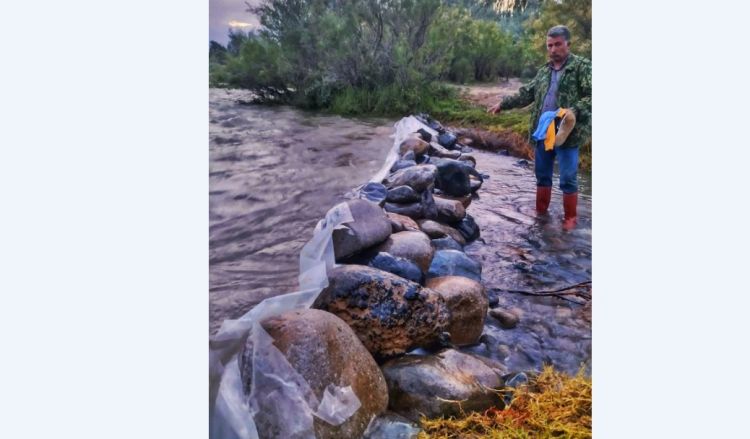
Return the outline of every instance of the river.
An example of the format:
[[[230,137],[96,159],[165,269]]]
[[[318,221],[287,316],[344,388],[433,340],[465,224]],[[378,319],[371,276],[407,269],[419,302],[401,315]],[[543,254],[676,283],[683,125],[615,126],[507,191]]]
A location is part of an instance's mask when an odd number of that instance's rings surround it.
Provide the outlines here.
[[[249,98],[245,92],[210,89],[210,151],[210,333],[214,333],[224,319],[239,317],[266,297],[296,291],[299,251],[311,236],[315,223],[353,188],[367,181],[381,166],[391,146],[394,120],[349,118],[306,112],[288,107],[268,107],[238,104],[238,100]],[[481,230],[481,238],[466,247],[466,253],[483,263],[482,282],[501,307],[520,317],[517,327],[503,330],[492,317],[488,317],[481,345],[463,349],[502,361],[511,370],[538,369],[546,363],[573,374],[582,365],[590,372],[591,346],[590,306],[574,303],[579,297],[539,297],[507,292],[513,290],[536,292],[561,288],[591,280],[591,213],[590,178],[580,175],[579,220],[576,230],[564,233],[559,225],[562,214],[561,193],[555,188],[549,215],[538,218],[534,211],[535,182],[532,163],[496,153],[474,151],[478,170],[490,176],[469,208]]]

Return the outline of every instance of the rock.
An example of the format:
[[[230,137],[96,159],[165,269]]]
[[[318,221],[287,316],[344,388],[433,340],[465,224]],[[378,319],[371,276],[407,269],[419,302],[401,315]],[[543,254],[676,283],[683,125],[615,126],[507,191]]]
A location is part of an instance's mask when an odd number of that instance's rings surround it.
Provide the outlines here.
[[[402,169],[412,167],[417,165],[416,161],[412,160],[399,160],[394,163],[394,164],[390,170],[390,172],[396,172]]]
[[[413,219],[424,218],[422,203],[420,202],[405,204],[396,203],[392,203],[386,202],[384,205],[384,209],[390,213],[395,213],[400,215],[409,217]]]
[[[356,265],[340,265],[328,271],[329,284],[319,295],[313,304],[314,308],[326,310],[338,316],[352,328],[369,352],[379,359],[402,354],[416,347],[428,347],[434,345],[445,330],[449,317],[449,312],[442,297],[437,293],[393,274],[369,267]]]
[[[422,199],[422,195],[409,186],[404,185],[395,187],[387,191],[387,195],[386,200],[392,203],[411,203],[420,201]]]
[[[378,252],[386,252],[396,257],[403,258],[414,262],[425,274],[430,267],[434,252],[429,238],[424,232],[408,231],[391,234],[390,237],[373,249]]]
[[[472,193],[478,191],[481,187],[483,183],[484,182],[474,179],[470,179],[470,188]]]
[[[421,356],[410,355],[389,361],[381,366],[389,391],[389,409],[417,422],[422,414],[429,418],[457,416],[463,412],[482,411],[494,406],[503,407],[502,399],[490,389],[500,389],[503,384],[501,376],[475,356],[447,348],[435,355]],[[462,401],[460,405],[449,401]]]
[[[448,149],[452,149],[455,147],[457,140],[456,136],[451,133],[446,132],[438,136],[437,142],[444,147]]]
[[[472,201],[472,196],[468,195],[460,197],[455,197],[444,194],[439,194],[440,197],[447,200],[459,201],[465,209],[469,207]]]
[[[417,424],[393,412],[387,411],[385,413],[372,420],[367,430],[364,434],[363,439],[416,439],[421,429]]]
[[[467,154],[461,154],[458,158],[459,161],[462,161],[468,164],[473,167],[476,167],[476,161],[475,157],[472,156]]]
[[[343,225],[335,229],[332,236],[334,252],[337,259],[344,258],[383,241],[391,235],[391,223],[383,209],[376,204],[366,200],[359,199],[346,201],[351,212],[354,221]]]
[[[416,283],[423,283],[424,279],[424,274],[417,265],[413,262],[404,258],[394,256],[386,252],[379,252],[374,256],[372,257],[368,264],[371,267],[379,269],[396,275]]]
[[[429,219],[437,219],[439,214],[433,195],[433,187],[431,186],[424,190],[421,195],[422,217]]]
[[[388,176],[384,181],[385,186],[390,189],[399,186],[406,185],[412,187],[416,192],[421,192],[434,183],[437,169],[434,165],[417,165],[400,170]]]
[[[406,139],[400,144],[398,153],[402,155],[409,151],[413,151],[416,157],[418,157],[425,154],[429,148],[429,143],[419,138],[415,137],[411,137]]]
[[[395,233],[403,231],[420,231],[419,225],[412,219],[410,217],[391,212],[387,212],[386,215],[390,219],[392,227],[392,233]]]
[[[427,142],[431,142],[432,140],[432,135],[427,131],[422,128],[420,128],[417,132],[423,140]]]
[[[439,144],[431,141],[428,152],[432,156],[444,158],[456,159],[460,157],[461,153],[458,151],[451,151],[445,148]]]
[[[401,160],[407,160],[412,161],[416,160],[416,156],[414,152],[415,151],[410,150],[401,155]]]
[[[441,238],[447,236],[449,236],[462,246],[466,243],[464,238],[459,231],[449,226],[427,219],[423,219],[417,221],[421,230],[431,238]]]
[[[445,276],[427,280],[425,286],[439,293],[445,301],[451,315],[447,330],[451,335],[451,342],[458,346],[476,344],[484,329],[484,322],[488,309],[488,299],[484,288],[480,283],[464,277],[456,276]]]
[[[317,400],[322,402],[327,387],[331,384],[341,387],[350,386],[362,406],[340,425],[335,426],[313,416],[313,423],[316,437],[331,439],[360,437],[367,428],[372,417],[384,413],[388,404],[387,388],[382,373],[374,360],[349,326],[343,321],[330,313],[313,309],[306,309],[287,312],[264,320],[260,324],[273,339],[273,345],[282,353],[289,363],[309,385]],[[261,408],[255,419],[260,437],[278,437],[283,428],[279,423],[287,422],[288,413],[275,413],[274,400],[266,396],[260,400]],[[252,339],[249,338],[241,357],[240,369],[244,388],[249,392],[252,378]]]
[[[386,198],[388,192],[385,186],[379,183],[370,182],[363,186],[359,191],[359,198],[367,200],[373,202],[382,206]]]
[[[438,214],[437,218],[439,222],[451,223],[458,222],[464,219],[466,213],[462,203],[459,201],[446,199],[438,196],[434,196],[434,199]]]
[[[504,329],[511,329],[517,326],[519,320],[518,316],[510,312],[496,308],[489,311],[489,315],[496,319],[500,325]]]
[[[463,251],[463,246],[453,239],[449,237],[443,237],[445,238],[433,239],[431,240],[433,247],[436,251],[441,250],[448,250],[448,249],[452,250]]]
[[[470,214],[466,214],[464,218],[458,223],[456,227],[460,233],[464,238],[466,242],[470,242],[479,238],[480,234],[480,230],[474,219]]]
[[[436,167],[437,171],[435,179],[435,187],[450,196],[463,196],[471,194],[470,175],[482,181],[482,175],[475,169],[464,161],[448,159],[439,159],[431,161]]]
[[[469,137],[463,137],[458,141],[462,144],[469,146],[473,144],[473,139]]]
[[[433,259],[427,274],[427,279],[445,276],[463,276],[481,283],[481,270],[482,268],[480,263],[472,259],[464,253],[456,250],[440,250],[435,252]]]

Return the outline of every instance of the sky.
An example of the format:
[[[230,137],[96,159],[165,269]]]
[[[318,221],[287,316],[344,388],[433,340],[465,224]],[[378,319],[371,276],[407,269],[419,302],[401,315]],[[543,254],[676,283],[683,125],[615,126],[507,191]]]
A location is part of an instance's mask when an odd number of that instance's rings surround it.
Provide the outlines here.
[[[255,28],[259,26],[258,18],[246,11],[247,6],[243,0],[210,0],[209,9],[209,39],[220,43],[225,46],[228,41],[228,32],[230,28],[241,29],[246,31]],[[260,0],[248,0],[250,4],[257,5]]]

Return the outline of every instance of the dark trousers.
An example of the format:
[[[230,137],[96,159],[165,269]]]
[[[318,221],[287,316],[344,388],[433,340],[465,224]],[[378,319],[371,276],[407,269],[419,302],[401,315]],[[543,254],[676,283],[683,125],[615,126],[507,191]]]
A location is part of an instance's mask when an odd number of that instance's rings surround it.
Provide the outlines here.
[[[550,151],[545,151],[543,141],[537,141],[535,153],[535,171],[537,182],[537,186],[544,187],[551,187],[555,157],[559,156],[560,184],[560,189],[566,194],[577,192],[577,176],[579,147],[563,148],[557,147]]]

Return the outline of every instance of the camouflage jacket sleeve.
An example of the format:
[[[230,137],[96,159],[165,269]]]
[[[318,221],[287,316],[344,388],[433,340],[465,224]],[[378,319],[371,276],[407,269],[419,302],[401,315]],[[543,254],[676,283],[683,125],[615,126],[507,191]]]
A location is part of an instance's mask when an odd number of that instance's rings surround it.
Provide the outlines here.
[[[523,107],[530,104],[534,101],[535,89],[537,86],[539,74],[534,79],[520,88],[518,93],[512,96],[507,96],[501,101],[500,108],[503,109],[509,109]]]
[[[592,101],[592,70],[590,61],[586,60],[581,64],[579,88],[579,100],[571,106],[576,112],[576,116],[577,120],[590,121],[591,117]]]

